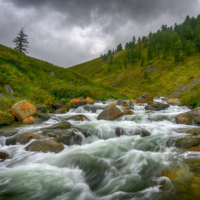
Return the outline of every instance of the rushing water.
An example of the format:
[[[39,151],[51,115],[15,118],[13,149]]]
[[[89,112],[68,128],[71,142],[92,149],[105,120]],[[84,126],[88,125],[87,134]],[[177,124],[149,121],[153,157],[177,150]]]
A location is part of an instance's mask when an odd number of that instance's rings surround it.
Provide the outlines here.
[[[68,113],[60,115],[52,115],[51,119],[43,124],[17,127],[12,127],[19,130],[18,135],[26,133],[32,133],[41,134],[40,128],[65,120],[71,116],[81,114],[85,115],[90,121],[76,122],[78,121],[70,121],[73,127],[83,131],[87,131],[89,137],[84,137],[80,130],[75,133],[82,137],[82,145],[64,146],[64,150],[57,154],[53,153],[31,152],[25,150],[25,145],[18,144],[14,145],[6,145],[6,139],[5,137],[0,137],[0,151],[7,152],[11,158],[0,163],[0,199],[12,200],[19,199],[48,200],[52,199],[57,200],[115,200],[119,199],[146,200],[190,199],[200,197],[200,177],[199,173],[200,159],[200,153],[196,152],[183,151],[174,147],[166,147],[166,142],[173,137],[181,137],[186,135],[186,133],[177,133],[177,130],[191,128],[199,128],[196,126],[176,125],[174,121],[175,116],[189,110],[187,107],[171,106],[167,109],[162,111],[155,111],[147,112],[144,108],[145,104],[134,106],[134,115],[123,116],[114,121],[97,120],[98,115],[110,102],[89,105],[89,112],[82,107],[75,109],[71,109]],[[123,128],[124,132],[123,136],[117,137],[115,130],[118,127]],[[143,137],[137,134],[143,131],[149,132],[151,136]],[[2,132],[9,128],[0,129],[0,132]],[[17,136],[13,136],[7,139],[11,139]],[[122,109],[119,105],[118,108]]]

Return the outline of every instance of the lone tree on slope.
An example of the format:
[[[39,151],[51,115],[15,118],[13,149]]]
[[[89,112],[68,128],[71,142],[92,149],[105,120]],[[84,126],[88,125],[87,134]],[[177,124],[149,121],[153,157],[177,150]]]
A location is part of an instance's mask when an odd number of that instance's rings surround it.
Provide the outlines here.
[[[29,43],[27,39],[28,36],[24,33],[24,29],[22,28],[18,34],[18,36],[12,41],[16,44],[15,45],[14,49],[18,51],[23,53],[27,53],[28,54],[27,50],[28,46],[28,42]]]

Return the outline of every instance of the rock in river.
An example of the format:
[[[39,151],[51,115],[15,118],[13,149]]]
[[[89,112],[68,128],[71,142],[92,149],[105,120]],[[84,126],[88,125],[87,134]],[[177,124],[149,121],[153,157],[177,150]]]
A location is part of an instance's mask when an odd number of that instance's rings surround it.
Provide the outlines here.
[[[112,107],[108,109],[101,112],[98,117],[97,119],[100,120],[113,120],[123,115],[123,114],[120,109],[119,109],[115,107]]]
[[[58,153],[64,149],[63,145],[61,143],[53,141],[35,141],[31,143],[25,148],[25,150],[30,151],[40,151],[45,153],[50,152]]]

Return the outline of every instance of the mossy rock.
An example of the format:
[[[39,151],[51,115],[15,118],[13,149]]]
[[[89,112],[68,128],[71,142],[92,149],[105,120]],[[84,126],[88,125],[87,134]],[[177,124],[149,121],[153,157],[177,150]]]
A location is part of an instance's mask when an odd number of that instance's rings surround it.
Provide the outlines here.
[[[168,141],[166,145],[169,147],[172,146],[176,146],[174,147],[186,149],[190,148],[194,146],[198,146],[200,143],[200,138],[195,136],[185,136],[187,137],[179,138],[172,138],[169,140]]]
[[[17,137],[16,142],[21,143],[19,144],[24,144],[28,143],[31,139],[40,139],[40,137],[38,135],[34,134],[23,134],[25,135],[21,135]]]
[[[66,122],[62,122],[52,125],[52,126],[40,129],[42,131],[44,131],[52,129],[69,129],[71,127],[71,123],[64,121]]]
[[[90,121],[86,116],[82,115],[75,115],[70,117],[66,120],[82,121]]]
[[[119,117],[123,115],[123,114],[120,109],[119,109],[115,107],[112,107],[108,109],[101,112],[97,118],[99,120],[114,120]]]
[[[63,145],[61,143],[53,141],[35,141],[31,143],[25,148],[25,150],[30,151],[45,152],[43,153],[51,152],[58,153],[64,149]]]
[[[178,117],[177,115],[175,119],[177,124],[181,124],[192,125],[193,123],[192,124],[192,119],[188,114],[184,113],[181,113],[183,114],[179,114]]]

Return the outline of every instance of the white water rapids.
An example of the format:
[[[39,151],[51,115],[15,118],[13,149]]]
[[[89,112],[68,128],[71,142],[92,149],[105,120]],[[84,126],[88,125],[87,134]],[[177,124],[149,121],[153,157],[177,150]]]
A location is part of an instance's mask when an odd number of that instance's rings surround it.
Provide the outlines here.
[[[115,200],[119,199],[146,200],[190,199],[195,192],[196,187],[191,187],[191,183],[186,182],[195,176],[188,164],[189,161],[198,162],[200,154],[199,152],[182,151],[174,147],[166,147],[166,143],[170,138],[175,137],[185,136],[187,133],[177,133],[178,129],[199,128],[195,126],[179,125],[175,123],[175,117],[179,114],[190,110],[187,107],[171,106],[165,110],[159,111],[146,111],[144,108],[145,104],[138,105],[134,105],[134,114],[121,117],[114,121],[97,120],[97,116],[101,112],[103,107],[109,105],[110,101],[105,103],[96,103],[93,105],[89,105],[90,111],[85,110],[82,106],[76,109],[72,109],[65,114],[53,115],[50,120],[42,124],[16,127],[17,126],[1,128],[0,132],[13,129],[19,129],[18,135],[28,133],[40,134],[39,129],[65,120],[71,116],[79,114],[85,115],[90,121],[69,121],[73,127],[79,129],[76,133],[82,137],[82,145],[64,146],[64,150],[57,154],[53,153],[31,152],[24,149],[32,140],[27,144],[6,145],[6,139],[12,140],[13,135],[9,138],[0,136],[0,151],[8,153],[10,158],[0,163],[0,199],[13,200],[23,199],[39,200]],[[177,179],[169,178],[167,172],[178,171],[179,175]],[[117,137],[115,130],[118,126],[124,130],[124,135]],[[147,130],[151,135],[146,137],[142,137],[136,133]],[[88,137],[84,136],[81,131],[88,132]],[[99,109],[91,109],[97,107]],[[122,109],[120,105],[118,108]]]

